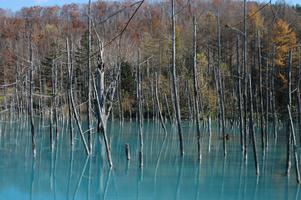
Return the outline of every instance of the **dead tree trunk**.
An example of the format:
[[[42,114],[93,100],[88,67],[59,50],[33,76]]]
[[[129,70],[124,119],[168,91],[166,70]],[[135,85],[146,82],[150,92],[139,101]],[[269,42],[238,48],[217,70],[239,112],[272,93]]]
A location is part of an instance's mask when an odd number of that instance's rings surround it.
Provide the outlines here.
[[[275,62],[276,50],[275,46],[273,46],[273,50],[272,67],[272,77],[271,81],[272,81],[271,87],[271,91],[272,95],[271,94],[272,104],[273,121],[273,133],[275,141],[277,138],[277,121],[276,104],[275,87]],[[301,115],[301,110],[300,112],[300,117]],[[300,133],[300,138],[301,136],[301,131]],[[301,121],[301,116],[300,119]]]
[[[253,102],[252,81],[250,73],[249,76],[249,96],[250,104],[249,102],[250,107],[249,120],[249,130],[252,137],[253,149],[254,160],[256,172],[257,177],[259,174],[259,168],[257,152],[256,141],[253,119]]]
[[[247,160],[247,153],[248,141],[247,122],[247,92],[248,88],[247,83],[247,61],[248,61],[247,56],[247,4],[246,0],[244,0],[243,13],[244,13],[243,28],[243,66],[244,84],[243,98],[244,116],[244,121],[243,119],[244,125],[244,143],[245,147],[244,150],[244,156],[246,162]]]
[[[243,120],[242,97],[242,86],[241,82],[243,75],[242,77],[240,61],[239,44],[239,36],[237,36],[237,45],[236,49],[237,59],[237,65],[238,83],[238,87],[237,91],[238,95],[238,100],[239,116],[239,120],[240,136],[241,150],[244,151],[244,140],[243,135],[244,137],[243,126]]]
[[[143,158],[143,149],[144,145],[143,140],[143,120],[142,103],[142,96],[141,79],[141,73],[139,57],[139,51],[138,51],[137,76],[137,86],[138,86],[137,90],[138,96],[138,114],[139,132],[139,158],[140,168],[142,168],[144,163]]]
[[[301,81],[301,53],[300,49],[301,49],[299,46],[298,49],[298,71],[297,88],[297,101],[298,117],[298,123],[300,143],[301,143],[301,96],[300,98],[301,93],[300,89]]]
[[[54,144],[53,131],[53,101],[52,103],[51,101],[51,105],[49,111],[49,123],[50,139],[50,146],[52,152],[54,148]],[[52,98],[51,100],[52,101]]]
[[[55,126],[55,138],[57,144],[58,136],[58,121],[57,106],[57,66],[54,61],[54,59],[52,59],[52,104],[53,114]]]
[[[89,148],[86,141],[83,130],[82,129],[80,120],[78,112],[77,112],[74,100],[72,84],[73,76],[73,64],[71,59],[72,57],[70,53],[70,52],[66,54],[70,57],[67,59],[71,61],[68,64],[68,77],[70,85],[69,96],[70,96],[70,100],[73,112],[76,122],[77,126],[81,136],[81,138],[83,142],[85,149],[87,155],[90,155],[91,151],[90,153]],[[69,48],[68,50],[70,50]]]
[[[72,112],[71,97],[71,93],[72,81],[71,77],[69,77],[68,82],[68,95],[67,93],[68,99],[68,104],[69,120],[68,118],[69,123],[70,139],[70,143],[73,148],[74,143],[73,136],[74,138],[72,118],[73,117]],[[71,63],[70,50],[69,41],[67,37],[66,42],[67,56],[68,74],[72,74],[71,69]]]
[[[224,157],[227,153],[226,147],[226,143],[225,126],[225,115],[224,100],[224,96],[221,71],[221,42],[220,23],[220,13],[218,13],[217,20],[217,39],[218,45],[217,43],[218,49],[217,68],[217,76],[218,86],[219,102],[221,122],[221,128],[223,140]]]
[[[264,130],[265,125],[263,113],[263,93],[262,76],[262,71],[261,54],[261,45],[260,34],[258,30],[258,36],[257,34],[258,40],[258,57],[259,75],[259,95],[260,107],[259,105],[260,111],[259,109],[260,115],[260,131],[261,133],[262,149],[263,154],[265,151],[265,141]]]
[[[34,88],[33,90],[34,85],[33,76],[34,72],[33,55],[32,43],[30,40],[29,49],[30,64],[29,73],[29,96],[28,94],[29,100],[29,106],[28,110],[29,116],[30,126],[31,132],[32,146],[32,150],[33,156],[35,159],[36,155],[36,149],[35,132],[34,122],[33,111],[33,96]]]
[[[265,91],[266,95],[265,99],[266,99],[265,103],[266,101],[265,114],[265,151],[269,150],[268,149],[268,145],[269,141],[268,140],[269,138],[268,134],[269,118],[269,64],[268,57],[266,61],[266,65],[265,82],[265,88],[266,86]]]
[[[291,129],[289,117],[289,113],[287,113],[286,126],[287,124],[287,155],[286,170],[286,174],[288,175],[290,174],[291,164],[291,138],[292,138],[291,134],[292,130]],[[288,66],[286,70],[287,70],[287,78],[288,82],[287,95],[287,107],[290,108],[291,106],[291,76],[292,58],[292,52],[290,49],[288,57]]]
[[[97,78],[98,86],[97,88],[96,84],[94,80],[94,92],[96,93],[96,97],[98,110],[99,115],[98,126],[98,131],[103,137],[105,144],[108,162],[110,167],[113,167],[113,164],[111,156],[110,145],[107,136],[107,120],[112,107],[112,101],[110,102],[110,106],[108,110],[108,112],[106,112],[105,108],[105,104],[104,100],[105,96],[104,81],[104,69],[98,68],[97,71]],[[111,101],[114,96],[114,94],[113,94],[110,99]]]
[[[158,93],[159,87],[159,80],[158,73],[156,73],[155,76],[156,80],[155,81],[155,95],[157,107],[158,109],[160,122],[165,134],[166,135],[167,135],[167,131],[166,127],[164,123],[164,117],[163,119],[162,109],[160,105],[159,96],[159,91]]]
[[[15,109],[17,116],[18,119],[20,116],[20,106],[19,102],[20,104],[19,99],[19,85],[18,83],[20,78],[19,67],[19,63],[20,62],[16,61],[15,74],[16,78],[15,76],[15,83],[16,81],[15,85],[14,90],[15,88]]]
[[[193,18],[193,72],[194,80],[193,78],[194,92],[194,101],[195,111],[195,115],[197,134],[198,155],[198,159],[201,160],[202,156],[201,151],[201,137],[200,118],[199,97],[199,88],[198,77],[197,62],[197,58],[196,35],[196,20],[194,16]]]
[[[174,0],[171,0],[172,14],[171,12],[172,22],[172,70],[171,68],[172,73],[172,77],[173,93],[173,100],[175,105],[176,119],[177,126],[178,130],[179,141],[180,151],[180,155],[183,156],[184,156],[184,146],[182,129],[181,124],[181,116],[179,99],[178,95],[177,84],[176,65],[176,43],[175,16],[175,9]]]
[[[117,82],[119,78],[120,71],[118,70],[117,69],[116,77],[112,81],[109,88],[105,91],[105,66],[103,62],[103,47],[99,37],[98,39],[99,41],[99,50],[100,52],[98,58],[98,65],[96,73],[96,82],[94,77],[92,80],[93,80],[93,87],[97,102],[98,120],[98,126],[97,130],[103,137],[103,139],[105,143],[106,152],[108,161],[110,167],[113,167],[113,162],[112,162],[110,146],[109,141],[107,135],[107,121],[113,106],[113,100],[114,98],[117,85]],[[108,105],[107,109],[106,110],[106,105]],[[97,85],[96,83],[97,80]]]
[[[92,113],[91,90],[92,90],[91,83],[91,73],[92,75],[91,66],[91,55],[92,37],[91,28],[92,24],[91,13],[91,0],[89,0],[88,17],[89,22],[88,23],[88,52],[87,56],[88,64],[87,62],[88,72],[88,93],[87,112],[88,131],[87,132],[88,137],[89,151],[92,152]]]
[[[173,121],[173,117],[170,111],[170,110],[167,97],[166,93],[164,93],[164,99],[166,107],[167,115],[168,113],[169,121],[172,122]]]
[[[295,166],[297,182],[300,184],[300,182],[301,184],[300,179],[299,164],[297,150],[297,145],[295,133],[293,123],[293,119],[292,119],[290,106],[288,105],[287,107],[289,116],[290,126],[290,127],[292,131],[292,137],[294,150]]]
[[[185,83],[185,94],[187,102],[188,115],[187,117],[190,122],[193,121],[192,109],[191,100],[189,85],[188,80],[186,80]]]

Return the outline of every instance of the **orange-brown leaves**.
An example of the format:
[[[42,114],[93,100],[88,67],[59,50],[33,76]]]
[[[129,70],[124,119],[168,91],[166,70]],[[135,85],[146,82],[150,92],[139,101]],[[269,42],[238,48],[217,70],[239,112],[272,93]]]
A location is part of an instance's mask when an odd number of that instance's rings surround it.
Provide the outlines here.
[[[249,11],[249,17],[251,25],[254,30],[261,30],[261,31],[265,28],[264,25],[264,19],[261,14],[259,10],[259,6],[258,8],[257,4],[253,3],[251,4],[250,4],[248,9]]]
[[[289,49],[293,47],[296,43],[296,35],[289,26],[284,20],[278,19],[280,20],[277,20],[273,28],[273,36],[272,40],[273,42],[276,46],[276,59],[275,61],[277,66],[281,67],[285,67],[286,65],[286,60],[288,53]]]

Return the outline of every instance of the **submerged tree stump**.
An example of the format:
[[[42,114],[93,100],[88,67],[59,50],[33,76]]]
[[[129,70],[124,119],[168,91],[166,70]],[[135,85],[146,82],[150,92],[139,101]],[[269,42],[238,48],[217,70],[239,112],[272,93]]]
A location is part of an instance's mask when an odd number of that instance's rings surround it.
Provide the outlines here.
[[[131,159],[130,149],[130,145],[128,144],[129,143],[125,144],[125,151],[126,157],[128,161]]]

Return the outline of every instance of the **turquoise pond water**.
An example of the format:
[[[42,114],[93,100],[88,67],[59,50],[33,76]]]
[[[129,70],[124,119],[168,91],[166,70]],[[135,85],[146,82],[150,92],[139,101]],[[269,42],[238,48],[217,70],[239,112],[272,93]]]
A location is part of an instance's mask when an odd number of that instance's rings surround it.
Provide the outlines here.
[[[154,200],[163,200],[176,199],[180,200],[209,199],[301,199],[300,189],[296,181],[293,161],[290,177],[285,176],[285,137],[280,129],[277,143],[271,140],[269,145],[269,149],[265,156],[261,154],[260,141],[258,141],[260,168],[260,177],[255,176],[255,172],[252,151],[249,147],[247,164],[243,159],[239,144],[239,132],[235,129],[227,129],[231,139],[227,142],[228,152],[227,158],[223,156],[222,142],[214,125],[210,153],[208,147],[209,141],[207,127],[202,128],[204,134],[202,148],[203,158],[200,164],[197,159],[196,133],[194,127],[187,122],[183,123],[185,146],[185,155],[183,159],[179,158],[178,137],[174,126],[167,125],[168,133],[166,144],[162,145],[164,134],[158,123],[145,121],[144,131],[145,137],[144,165],[143,169],[139,169],[137,145],[138,127],[136,122],[124,122],[122,126],[118,121],[108,124],[114,166],[112,170],[108,169],[104,148],[97,138],[95,139],[93,156],[87,158],[78,133],[74,150],[70,148],[67,126],[61,124],[58,142],[53,152],[49,149],[49,128],[46,124],[42,124],[37,132],[37,158],[33,161],[31,150],[31,137],[25,123],[1,124],[0,145],[0,200],[48,200],[52,199],[61,200],[76,199],[80,200],[119,199],[133,200],[137,199]],[[131,150],[131,160],[127,162],[124,147],[125,143],[129,143]],[[161,151],[161,159],[157,158]]]

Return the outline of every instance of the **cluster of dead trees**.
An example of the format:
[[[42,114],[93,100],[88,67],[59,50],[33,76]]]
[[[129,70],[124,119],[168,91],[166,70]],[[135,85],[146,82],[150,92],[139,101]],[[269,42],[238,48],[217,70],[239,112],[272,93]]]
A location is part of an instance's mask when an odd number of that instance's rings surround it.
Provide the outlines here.
[[[76,134],[79,134],[87,155],[93,154],[93,141],[99,139],[105,146],[108,163],[112,166],[110,141],[107,131],[107,123],[109,119],[119,119],[121,123],[126,119],[136,119],[139,124],[139,163],[143,168],[143,152],[144,146],[143,123],[145,119],[158,121],[167,135],[165,124],[169,122],[176,125],[179,142],[180,157],[185,155],[185,134],[182,128],[182,120],[187,119],[196,125],[196,138],[198,146],[198,159],[202,160],[203,125],[208,124],[211,139],[211,118],[218,122],[219,130],[218,134],[223,140],[224,157],[227,155],[227,141],[231,134],[226,127],[238,127],[240,131],[239,141],[245,160],[247,160],[249,143],[253,151],[256,174],[259,175],[259,165],[258,152],[267,153],[270,143],[277,140],[279,127],[286,126],[287,152],[287,174],[290,173],[291,155],[294,155],[298,182],[300,182],[298,163],[297,147],[301,142],[301,102],[300,98],[301,56],[299,42],[301,30],[298,26],[290,27],[289,23],[301,17],[299,11],[284,4],[264,4],[230,1],[219,2],[177,1],[147,3],[143,1],[127,3],[111,3],[99,1],[92,3],[90,0],[87,6],[67,5],[61,9],[56,7],[44,9],[37,7],[24,9],[14,16],[2,16],[0,21],[5,26],[1,36],[2,68],[2,83],[3,98],[0,99],[3,106],[3,114],[11,119],[27,116],[31,131],[33,156],[36,156],[36,124],[40,121],[48,121],[50,125],[50,148],[54,149],[59,133],[59,120],[67,121],[69,125],[70,146],[74,145]],[[226,11],[231,5],[239,17],[235,17]],[[270,14],[274,19],[267,18]],[[294,124],[299,126],[294,130]]]

